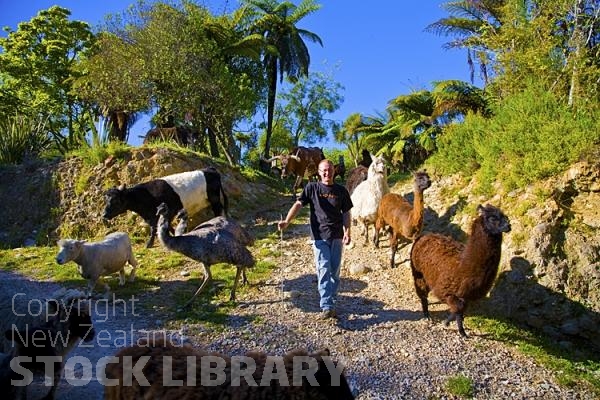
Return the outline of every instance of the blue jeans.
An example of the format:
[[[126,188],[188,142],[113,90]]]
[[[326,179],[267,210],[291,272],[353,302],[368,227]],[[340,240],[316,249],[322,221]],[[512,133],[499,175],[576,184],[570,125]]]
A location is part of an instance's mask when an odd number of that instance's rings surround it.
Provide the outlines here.
[[[320,297],[320,309],[325,310],[334,309],[334,305],[340,281],[340,267],[343,249],[342,239],[334,239],[330,240],[313,240],[313,250],[318,281],[318,289]]]

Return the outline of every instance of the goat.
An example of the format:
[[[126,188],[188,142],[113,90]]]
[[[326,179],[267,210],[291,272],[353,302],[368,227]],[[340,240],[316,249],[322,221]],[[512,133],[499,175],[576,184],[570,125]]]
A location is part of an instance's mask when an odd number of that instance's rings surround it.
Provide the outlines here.
[[[0,332],[5,333],[0,338],[0,350],[15,356],[50,355],[61,357],[61,361],[57,362],[58,366],[54,368],[53,385],[45,398],[53,399],[59,381],[61,377],[66,355],[82,340],[86,342],[93,340],[95,333],[90,315],[91,305],[81,291],[61,289],[45,300],[32,297],[25,293],[17,293],[11,294],[10,288],[3,286],[0,296]],[[33,332],[41,333],[45,334],[46,343],[39,348],[25,345],[21,340]],[[45,374],[44,363],[33,363],[25,365],[31,368],[34,374]]]
[[[456,320],[460,336],[467,337],[463,325],[463,317],[468,303],[484,297],[490,290],[496,277],[501,254],[502,233],[511,231],[510,221],[498,208],[488,205],[484,207],[478,205],[478,216],[472,223],[470,236],[465,245],[441,234],[426,234],[416,239],[411,250],[411,268],[417,295],[420,298],[424,316],[429,319],[428,304],[428,295],[430,291],[439,299],[448,305],[451,313],[445,323],[446,327],[451,321]]]
[[[209,353],[193,347],[189,344],[177,347],[163,338],[150,341],[143,341],[139,344],[121,349],[116,354],[117,362],[107,364],[106,371],[107,383],[105,387],[105,400],[127,400],[140,398],[205,400],[216,399],[290,399],[307,400],[328,399],[345,400],[354,398],[341,367],[334,361],[330,360],[330,352],[326,349],[310,354],[303,350],[292,351],[281,357],[270,356],[261,352],[250,352],[243,356],[231,357],[217,353]],[[131,377],[130,368],[140,360],[145,360],[141,372],[132,376],[133,380],[126,383],[125,379]],[[177,387],[165,385],[166,379],[182,382]],[[285,369],[273,376],[272,366]],[[169,361],[169,371],[165,370],[163,360],[166,356]]]
[[[155,209],[162,203],[166,203],[169,207],[171,213],[167,216],[169,223],[178,211],[184,207],[191,216],[210,206],[215,216],[226,215],[228,208],[228,200],[221,183],[221,176],[215,168],[210,167],[202,170],[191,171],[170,175],[133,186],[129,188],[122,187],[109,189],[105,194],[106,202],[103,218],[109,220],[130,210],[138,214],[150,227],[150,237],[145,247],[152,247],[155,239],[158,219]]]
[[[383,156],[375,156],[368,170],[368,175],[367,179],[359,184],[351,195],[351,199],[354,206],[351,211],[353,221],[355,221],[362,224],[365,237],[365,244],[368,244],[368,228],[369,224],[375,224],[379,203],[384,195],[390,192],[387,182],[387,173]],[[375,237],[379,232],[375,231]]]
[[[413,241],[422,232],[424,211],[423,192],[431,186],[431,181],[426,171],[414,173],[414,200],[412,205],[401,195],[393,193],[388,193],[383,196],[379,205],[375,225],[375,231],[379,232],[388,225],[391,227],[391,236],[390,241],[391,255],[390,264],[391,268],[395,268],[395,256],[398,246],[398,240],[403,238],[407,241]],[[374,238],[374,244],[376,248],[379,244],[379,236],[377,233]]]
[[[222,226],[222,217],[216,221],[211,219],[193,230],[179,236],[171,236],[169,228],[169,223],[166,217],[169,213],[168,206],[164,202],[157,208],[158,222],[158,233],[159,239],[163,246],[170,250],[180,253],[201,263],[204,270],[204,280],[192,297],[184,306],[184,308],[190,305],[194,299],[202,290],[208,284],[213,280],[210,269],[211,265],[219,263],[226,263],[235,265],[237,269],[234,283],[230,296],[231,301],[235,301],[235,293],[240,276],[242,276],[242,284],[247,283],[245,269],[255,265],[254,258],[248,249],[228,230]],[[238,223],[228,220],[233,227]]]
[[[56,257],[56,262],[61,265],[73,260],[78,266],[79,272],[83,278],[88,280],[88,294],[91,298],[94,289],[99,279],[102,283],[102,277],[119,271],[119,285],[123,286],[125,283],[125,272],[124,268],[127,262],[133,267],[129,277],[130,282],[134,282],[137,265],[137,261],[134,255],[129,237],[125,232],[115,232],[106,236],[102,241],[94,242],[86,242],[85,240],[63,239],[58,241],[59,251]],[[108,299],[110,291],[108,284],[104,284],[105,292],[104,297]]]

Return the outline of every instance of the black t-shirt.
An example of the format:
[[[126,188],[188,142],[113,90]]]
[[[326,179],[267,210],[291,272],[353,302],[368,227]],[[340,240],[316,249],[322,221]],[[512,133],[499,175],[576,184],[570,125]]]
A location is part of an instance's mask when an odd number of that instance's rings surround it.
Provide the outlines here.
[[[298,200],[304,205],[310,204],[310,217],[311,235],[312,239],[316,240],[343,239],[343,213],[348,212],[353,206],[349,193],[345,187],[335,183],[329,186],[321,182],[308,182]]]

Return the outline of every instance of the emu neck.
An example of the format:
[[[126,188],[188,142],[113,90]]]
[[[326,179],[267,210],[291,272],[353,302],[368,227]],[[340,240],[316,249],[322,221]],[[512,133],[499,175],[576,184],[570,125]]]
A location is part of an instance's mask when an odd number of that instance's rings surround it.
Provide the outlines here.
[[[160,241],[168,248],[170,248],[170,242],[172,238],[172,237],[169,230],[169,225],[166,219],[163,215],[159,215],[158,225],[158,236]]]

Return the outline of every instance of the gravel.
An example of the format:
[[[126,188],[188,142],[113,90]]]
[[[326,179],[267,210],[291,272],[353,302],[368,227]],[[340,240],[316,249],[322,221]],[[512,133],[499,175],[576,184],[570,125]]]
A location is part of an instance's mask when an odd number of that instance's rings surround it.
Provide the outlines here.
[[[506,344],[492,340],[466,324],[468,339],[461,338],[454,323],[446,328],[442,322],[446,315],[446,307],[433,299],[430,311],[434,322],[423,319],[407,261],[408,245],[396,254],[398,267],[388,269],[389,255],[387,241],[383,240],[379,249],[362,245],[362,239],[355,233],[356,246],[345,251],[341,286],[337,304],[338,320],[318,320],[318,296],[311,249],[306,225],[300,220],[285,232],[283,241],[270,246],[282,255],[270,260],[279,266],[266,282],[251,282],[252,288],[238,294],[238,307],[230,314],[226,328],[217,330],[201,324],[183,324],[179,330],[171,332],[175,337],[210,350],[232,355],[240,355],[255,349],[279,356],[295,348],[305,348],[311,352],[328,347],[333,357],[345,365],[345,373],[357,399],[450,399],[461,398],[448,393],[447,381],[464,375],[473,383],[472,399],[594,399],[594,394],[581,388],[567,388],[559,386],[554,374]],[[166,315],[134,315],[129,304],[118,304],[107,320],[99,309],[95,318],[96,331],[101,333],[108,345],[74,349],[70,356],[84,356],[94,363],[103,356],[112,355],[123,342],[117,339],[125,335],[130,340],[146,335],[149,328],[161,329]],[[86,385],[75,386],[63,379],[57,391],[57,399],[102,399],[104,390],[95,377]],[[36,398],[47,390],[39,380],[30,387],[30,396]],[[81,364],[66,369],[68,376],[82,376]],[[140,301],[152,301],[152,295],[146,295]],[[46,284],[45,291],[53,289],[52,284]],[[7,279],[7,273],[1,273],[0,279]]]

